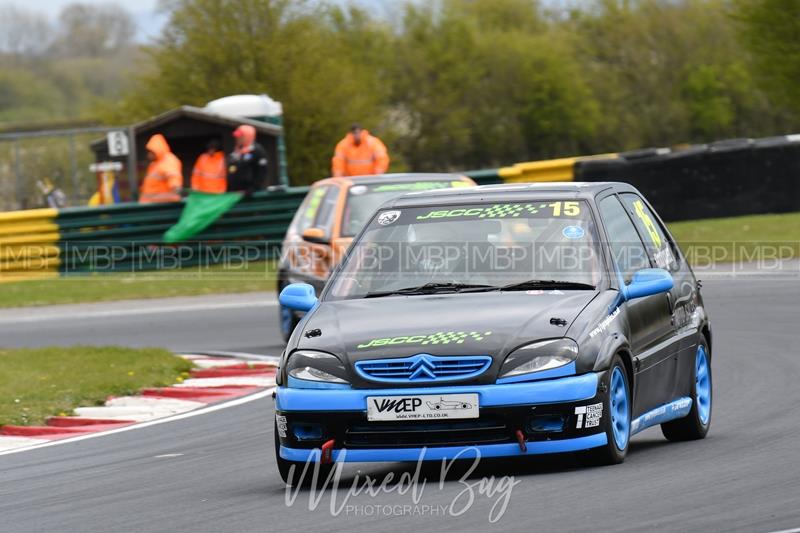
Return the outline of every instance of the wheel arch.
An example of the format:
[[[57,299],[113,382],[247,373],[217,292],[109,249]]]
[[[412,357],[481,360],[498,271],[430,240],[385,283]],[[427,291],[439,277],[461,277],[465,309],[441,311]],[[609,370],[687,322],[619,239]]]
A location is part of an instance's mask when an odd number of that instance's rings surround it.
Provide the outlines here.
[[[712,336],[710,328],[708,323],[705,323],[701,329],[701,333],[704,338],[708,346],[709,358],[713,352],[712,341]]]
[[[631,391],[633,391],[634,375],[633,358],[627,338],[618,333],[609,336],[603,344],[601,348],[593,369],[595,371],[601,371],[606,370],[611,366],[611,361],[615,355],[619,355],[623,362]]]

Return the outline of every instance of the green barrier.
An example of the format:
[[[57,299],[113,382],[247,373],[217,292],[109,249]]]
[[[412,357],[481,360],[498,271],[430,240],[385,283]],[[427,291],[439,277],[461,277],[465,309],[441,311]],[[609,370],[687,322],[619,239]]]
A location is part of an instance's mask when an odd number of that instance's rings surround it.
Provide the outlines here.
[[[212,264],[227,261],[232,258],[250,261],[277,257],[284,234],[308,188],[298,187],[282,190],[256,193],[242,200],[209,226],[193,237],[191,242],[172,244],[165,242],[165,233],[179,221],[186,201],[164,204],[125,204],[86,208],[68,208],[59,211],[55,219],[60,233],[59,247],[61,260],[58,271],[62,274],[92,272],[129,272]]]

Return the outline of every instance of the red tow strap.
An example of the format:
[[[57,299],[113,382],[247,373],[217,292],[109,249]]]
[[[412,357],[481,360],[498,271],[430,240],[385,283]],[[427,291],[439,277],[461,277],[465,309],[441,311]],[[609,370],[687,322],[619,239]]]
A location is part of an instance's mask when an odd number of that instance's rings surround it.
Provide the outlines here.
[[[320,464],[330,464],[333,462],[332,457],[332,450],[336,440],[332,439],[327,441],[322,445],[321,449]]]
[[[522,453],[526,453],[527,451],[527,447],[525,437],[522,431],[521,430],[517,430],[516,432],[516,436],[520,449]]]

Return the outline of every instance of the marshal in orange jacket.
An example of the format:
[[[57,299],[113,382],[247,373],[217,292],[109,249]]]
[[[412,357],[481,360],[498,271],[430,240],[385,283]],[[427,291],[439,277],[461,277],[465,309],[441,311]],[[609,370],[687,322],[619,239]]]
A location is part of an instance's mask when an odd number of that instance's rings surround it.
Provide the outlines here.
[[[147,173],[141,185],[139,203],[175,202],[181,199],[180,193],[183,186],[182,163],[171,151],[169,146],[163,135],[157,134],[150,138],[146,146],[147,150],[153,153],[155,157],[148,166]]]
[[[199,156],[194,166],[191,181],[191,189],[209,193],[226,193],[227,185],[225,154],[218,150],[212,154],[205,152]]]
[[[389,164],[389,158],[386,147],[380,139],[369,134],[368,130],[360,130],[361,142],[357,145],[352,132],[348,134],[337,144],[332,162],[332,173],[334,177],[382,174],[387,171]]]

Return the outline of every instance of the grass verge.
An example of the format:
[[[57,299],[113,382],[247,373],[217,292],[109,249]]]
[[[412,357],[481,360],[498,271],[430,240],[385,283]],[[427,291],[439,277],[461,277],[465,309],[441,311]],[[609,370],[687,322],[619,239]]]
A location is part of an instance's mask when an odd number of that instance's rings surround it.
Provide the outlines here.
[[[675,222],[668,224],[670,231],[679,243],[691,262],[693,258],[708,260],[715,262],[733,262],[764,259],[791,259],[800,257],[800,213],[787,213]]]
[[[219,267],[193,268],[135,273],[117,273],[77,275],[45,280],[27,281],[0,284],[0,308],[95,302],[121,300],[203,295],[223,293],[239,293],[275,290],[275,263],[271,261],[246,263],[234,269]]]
[[[70,414],[75,407],[101,405],[109,395],[119,396],[137,393],[143,387],[171,385],[185,377],[192,364],[163,349],[133,349],[117,347],[78,346],[69,348],[5,349],[0,351],[0,424],[13,424],[30,425],[41,424],[49,415]]]

